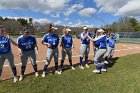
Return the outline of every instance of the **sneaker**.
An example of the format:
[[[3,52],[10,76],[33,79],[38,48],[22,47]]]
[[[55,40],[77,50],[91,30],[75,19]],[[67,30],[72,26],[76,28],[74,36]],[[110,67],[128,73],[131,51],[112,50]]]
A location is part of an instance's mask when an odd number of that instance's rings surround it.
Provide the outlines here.
[[[108,61],[104,61],[105,64],[109,64],[109,62]]]
[[[46,75],[46,72],[43,71],[42,75],[43,79]]]
[[[54,72],[57,74],[61,74],[61,72],[57,70]]]
[[[88,64],[84,65],[88,68],[89,68],[89,65]]]
[[[39,75],[39,73],[37,72],[35,72],[35,76],[38,77]]]
[[[80,64],[79,68],[83,69],[85,68],[81,65]]]
[[[16,75],[14,78],[14,83],[18,81],[18,79]]]
[[[100,73],[100,70],[95,70],[97,69],[93,70],[94,73]]]
[[[107,69],[101,69],[101,71],[106,72],[107,72]]]
[[[19,79],[19,81],[22,81],[23,80],[23,76],[21,75]]]
[[[71,68],[72,70],[76,70],[75,69],[72,65]]]

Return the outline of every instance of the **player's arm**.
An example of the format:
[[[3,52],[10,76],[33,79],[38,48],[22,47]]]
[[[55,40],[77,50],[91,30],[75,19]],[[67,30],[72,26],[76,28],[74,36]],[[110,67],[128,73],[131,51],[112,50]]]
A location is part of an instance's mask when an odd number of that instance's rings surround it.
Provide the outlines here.
[[[63,39],[64,41],[63,37],[63,35],[60,40],[60,47],[64,46],[63,45]]]
[[[10,41],[13,45],[18,46],[18,45],[10,35],[6,34],[6,36]]]
[[[95,42],[96,41],[94,37],[94,39],[91,37],[90,37],[89,33],[87,36],[91,41]]]
[[[35,51],[38,55],[38,50],[37,41],[35,37],[35,44],[34,42]]]
[[[87,34],[84,36],[82,33],[81,35],[81,39],[84,40],[87,38]]]
[[[45,35],[42,40],[42,44],[48,46],[46,47],[51,47],[51,45],[49,44],[47,39]]]
[[[18,44],[13,40],[11,40],[11,43],[16,46],[18,47]]]

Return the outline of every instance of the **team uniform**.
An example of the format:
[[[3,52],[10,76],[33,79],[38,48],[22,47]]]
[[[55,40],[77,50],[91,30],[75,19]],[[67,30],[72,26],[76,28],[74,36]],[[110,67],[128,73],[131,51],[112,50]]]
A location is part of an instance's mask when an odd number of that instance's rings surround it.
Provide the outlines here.
[[[72,52],[73,40],[71,35],[67,34],[68,35],[64,35],[61,37],[62,49],[62,54],[61,67],[62,69],[65,59],[67,53],[69,61],[69,62],[72,69],[74,69],[72,63]]]
[[[100,44],[98,43],[100,42],[97,41],[93,42],[94,50],[94,58],[96,54],[99,49]],[[97,38],[98,36],[97,35],[93,38]]]
[[[107,51],[105,59],[106,63],[109,63],[106,61],[112,62],[112,58],[115,50],[115,43],[116,41],[114,37],[111,37],[107,39]]]
[[[102,36],[98,36],[96,39],[95,37],[95,42],[97,42],[99,46],[94,58],[94,63],[96,67],[96,70],[92,71],[94,72],[95,71],[100,73],[99,63],[100,64],[102,65],[102,67],[101,71],[106,71],[106,68],[104,62],[104,58],[103,60],[104,55],[106,52],[107,47],[106,44],[106,35],[101,35]]]
[[[88,62],[88,56],[90,49],[90,39],[88,37],[83,40],[81,39],[88,33],[86,32],[82,32],[80,36],[81,40],[81,45],[80,52],[81,50],[80,57],[80,66],[82,66],[82,62],[84,55],[85,57],[85,63],[87,66]],[[91,34],[89,33],[90,38],[91,36]],[[82,67],[82,69],[83,69],[83,68]]]
[[[21,77],[25,76],[24,75],[24,74],[26,67],[28,59],[29,57],[30,59],[30,60],[33,66],[36,76],[37,78],[38,74],[37,65],[36,60],[36,56],[35,47],[37,46],[35,46],[37,43],[36,38],[34,36],[30,35],[27,37],[26,37],[23,35],[21,35],[17,40],[18,46],[21,50],[22,51],[21,58],[21,64],[22,62],[21,71]]]
[[[47,34],[43,37],[42,42],[43,42],[50,45],[52,47],[48,47],[47,52],[46,63],[45,63],[43,72],[42,77],[46,77],[45,76],[47,69],[47,68],[51,61],[52,57],[54,57],[55,65],[56,74],[57,72],[59,75],[58,71],[58,60],[59,52],[58,51],[59,37],[57,34],[48,34],[50,33]]]
[[[14,58],[11,48],[11,44],[10,44],[12,39],[10,39],[5,36],[0,36],[0,75],[1,77],[3,66],[6,59],[9,64],[12,70],[14,77],[14,82],[18,81],[16,80],[17,78],[17,72],[16,68],[14,64]]]

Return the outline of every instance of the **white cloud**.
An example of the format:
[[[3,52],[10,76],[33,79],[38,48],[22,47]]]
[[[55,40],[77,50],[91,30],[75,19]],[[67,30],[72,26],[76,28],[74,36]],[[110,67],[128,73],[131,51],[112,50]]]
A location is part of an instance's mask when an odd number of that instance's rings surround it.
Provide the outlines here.
[[[93,8],[85,8],[79,11],[79,15],[83,16],[87,16],[88,17],[92,15],[97,12],[97,10]]]
[[[94,0],[95,4],[96,2],[97,7],[101,8],[98,10],[101,12],[103,12],[114,13],[118,11],[118,9],[122,7],[123,5],[127,3],[128,0]]]
[[[67,5],[67,3],[71,0],[1,0],[0,3],[0,9],[27,9],[37,12],[41,12],[46,14],[55,13],[59,11],[59,12],[63,10]]]
[[[114,15],[122,15],[129,16],[127,15],[132,16],[140,16],[140,0],[134,0],[130,1],[125,5],[119,9],[117,13]]]
[[[104,12],[111,13],[115,15],[128,16],[140,16],[140,10],[139,12],[140,8],[140,0],[93,0],[96,4],[99,9],[100,7],[99,12]]]
[[[50,20],[45,18],[40,18],[42,19],[33,19],[33,23],[38,23],[42,25],[44,25],[52,22]]]
[[[58,18],[60,17],[60,14],[54,14],[56,15],[52,14],[51,17]]]
[[[53,23],[56,25],[61,25],[63,23],[59,20]]]
[[[70,25],[71,25],[74,23],[72,22],[67,23]]]
[[[66,21],[67,21],[70,19],[68,18],[63,19]]]
[[[79,9],[82,9],[84,6],[81,4],[75,4],[73,5],[69,8],[68,9],[65,13],[64,11],[64,15],[67,16],[68,16],[74,12],[75,12]]]

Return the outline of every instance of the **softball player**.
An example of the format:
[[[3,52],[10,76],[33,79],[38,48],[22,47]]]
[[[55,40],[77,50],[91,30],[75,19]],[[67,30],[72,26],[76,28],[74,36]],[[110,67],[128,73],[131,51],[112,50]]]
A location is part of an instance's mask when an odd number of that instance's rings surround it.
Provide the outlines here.
[[[17,40],[18,45],[21,59],[22,66],[21,67],[21,74],[19,80],[19,81],[23,80],[24,76],[24,74],[26,67],[28,59],[29,57],[30,59],[30,60],[33,66],[35,72],[35,76],[38,77],[39,75],[37,67],[36,58],[36,52],[38,49],[36,38],[34,36],[30,35],[30,33],[28,29],[26,29],[23,31],[23,35],[20,36]]]
[[[102,67],[101,71],[105,71],[106,72],[107,71],[104,63],[103,57],[106,52],[107,47],[106,44],[106,35],[104,35],[104,31],[105,32],[103,29],[100,29],[96,31],[100,34],[99,35],[97,38],[93,39],[88,35],[89,38],[94,42],[98,42],[99,44],[99,48],[96,53],[94,59],[94,63],[96,67],[95,71],[94,69],[93,72],[96,73],[100,73],[99,63],[101,62]]]
[[[58,58],[59,54],[58,51],[59,37],[58,35],[53,32],[58,29],[54,27],[50,24],[48,28],[48,34],[45,35],[42,40],[42,44],[46,45],[48,47],[47,52],[46,62],[44,66],[44,71],[43,69],[42,77],[45,77],[48,65],[49,65],[53,56],[54,56],[55,66],[55,73],[60,74],[61,74],[58,70]]]
[[[85,57],[85,65],[88,69],[89,68],[88,61],[88,56],[90,49],[90,40],[87,36],[91,37],[91,34],[87,31],[89,30],[87,26],[84,26],[83,29],[84,30],[81,34],[80,36],[81,38],[81,47],[80,60],[80,66],[78,66],[82,69],[84,69],[84,67],[82,66],[82,62],[84,55]]]
[[[10,37],[5,35],[6,31],[5,33],[5,30],[3,26],[0,26],[0,76],[1,76],[4,63],[7,58],[7,61],[9,64],[12,70],[14,77],[14,82],[17,82],[18,80],[17,76],[17,72],[16,68],[14,64],[14,56],[12,52],[10,43],[11,43],[16,46],[17,46],[17,43],[10,38]]]
[[[99,42],[97,41],[95,42],[93,42],[93,43],[94,48],[93,46],[94,53],[94,58],[96,53],[99,49]],[[99,35],[98,36],[99,32],[98,34],[97,30],[96,28],[95,33],[93,37],[93,38],[97,38]]]
[[[107,51],[105,59],[105,63],[108,64],[108,62],[114,63],[113,62],[112,58],[114,53],[115,47],[115,43],[116,41],[114,37],[114,33],[110,33],[110,36],[107,40]]]
[[[59,46],[62,46],[62,58],[60,68],[61,66],[61,71],[62,73],[62,69],[65,59],[67,53],[69,61],[69,62],[72,70],[76,70],[75,69],[72,64],[72,51],[73,41],[72,36],[68,33],[72,30],[68,28],[64,28],[63,31],[64,34],[61,38],[61,45]]]

